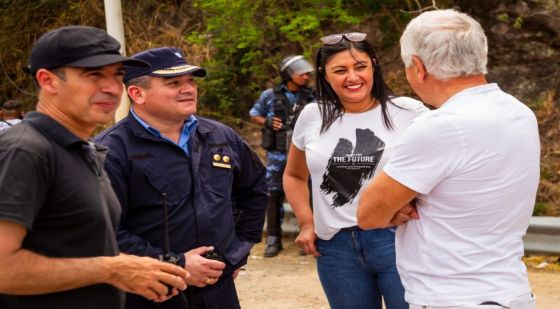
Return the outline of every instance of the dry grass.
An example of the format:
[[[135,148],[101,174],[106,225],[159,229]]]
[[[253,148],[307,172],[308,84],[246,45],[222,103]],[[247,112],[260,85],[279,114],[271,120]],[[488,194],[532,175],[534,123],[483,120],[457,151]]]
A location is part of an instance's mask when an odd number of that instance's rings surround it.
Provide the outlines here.
[[[538,256],[529,256],[522,258],[527,267],[533,269],[540,269],[552,271],[556,272],[560,272],[560,257],[556,256]]]

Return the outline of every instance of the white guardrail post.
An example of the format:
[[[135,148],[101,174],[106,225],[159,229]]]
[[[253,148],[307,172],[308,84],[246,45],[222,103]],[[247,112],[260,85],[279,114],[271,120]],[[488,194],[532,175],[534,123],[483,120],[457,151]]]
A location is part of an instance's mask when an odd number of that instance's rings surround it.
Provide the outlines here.
[[[106,21],[107,33],[115,38],[121,45],[121,49],[120,51],[122,55],[126,56],[126,45],[124,33],[124,28],[122,15],[122,11],[121,0],[104,0],[105,13]],[[127,92],[128,91],[124,90],[121,98],[121,102],[115,114],[115,122],[127,116],[129,109],[130,105],[128,99]]]

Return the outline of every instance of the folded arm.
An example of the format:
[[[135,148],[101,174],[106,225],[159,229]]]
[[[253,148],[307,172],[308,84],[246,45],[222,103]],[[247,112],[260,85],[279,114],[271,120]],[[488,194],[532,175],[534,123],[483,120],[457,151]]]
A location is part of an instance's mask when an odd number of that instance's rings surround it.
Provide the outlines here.
[[[398,182],[389,176],[383,171],[363,190],[360,200],[357,213],[358,225],[364,229],[382,228],[390,226],[404,223],[410,219],[418,219],[418,215],[414,207],[411,203],[418,193]]]

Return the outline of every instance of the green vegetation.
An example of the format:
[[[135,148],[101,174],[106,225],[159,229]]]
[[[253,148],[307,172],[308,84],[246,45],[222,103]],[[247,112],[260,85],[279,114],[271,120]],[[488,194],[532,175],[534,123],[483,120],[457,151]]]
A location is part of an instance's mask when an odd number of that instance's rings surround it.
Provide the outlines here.
[[[321,36],[328,34],[353,31],[366,32],[384,63],[384,75],[389,84],[399,93],[410,91],[404,79],[396,45],[401,34],[408,21],[422,10],[433,9],[431,0],[239,0],[122,0],[127,54],[131,54],[157,46],[179,46],[191,62],[205,66],[210,74],[200,82],[199,113],[215,118],[239,129],[244,125],[249,109],[263,89],[270,87],[279,81],[278,65],[282,58],[291,54],[303,54],[313,61]],[[458,1],[443,0],[435,2],[438,8],[458,6],[482,21],[489,36],[494,35],[492,26],[502,23],[508,26],[508,42],[490,38],[490,77],[515,95],[529,97],[524,99],[537,115],[542,137],[542,175],[535,214],[560,215],[560,156],[559,97],[554,58],[540,59],[534,51],[527,52],[523,47],[526,38],[547,44],[554,55],[558,45],[552,23],[544,22],[513,7],[502,8],[499,1]],[[36,101],[35,90],[32,79],[20,69],[26,64],[31,47],[40,34],[60,26],[78,24],[105,28],[103,0],[0,0],[0,102],[12,97],[24,101],[27,110],[32,110]],[[534,12],[547,12],[551,18],[556,18],[560,1],[545,1],[531,8]],[[543,76],[555,81],[549,92],[536,91],[543,87]],[[527,60],[515,57],[514,53],[528,54]],[[487,12],[488,7],[501,11]],[[245,126],[248,131],[254,128]]]
[[[362,21],[364,17],[353,15],[343,5],[343,1],[337,0],[328,2],[316,0],[290,1],[244,0],[235,1],[222,0],[195,0],[194,6],[203,12],[203,28],[187,35],[186,39],[189,43],[210,46],[213,56],[203,64],[209,69],[210,75],[204,82],[203,88],[212,89],[201,101],[202,106],[218,111],[224,114],[231,114],[240,109],[245,112],[255,99],[255,95],[269,82],[275,81],[277,76],[277,65],[284,56],[291,54],[302,54],[311,58],[324,31],[336,25],[337,31],[343,31]]]
[[[534,111],[536,111],[544,107],[548,99],[546,95],[544,95],[544,96],[536,98],[533,100],[526,103],[527,106]]]
[[[533,212],[533,216],[543,216],[547,214],[549,206],[547,203],[543,202],[537,202],[535,205]]]
[[[523,23],[523,17],[519,16],[515,18],[513,22],[513,27],[516,29],[520,29],[522,27]]]
[[[398,41],[402,29],[413,15],[401,11],[401,9],[417,9],[406,1],[384,0],[380,1],[366,0],[349,2],[341,0],[326,1],[322,0],[279,1],[261,0],[195,0],[193,6],[202,12],[202,27],[186,35],[185,39],[189,44],[207,45],[213,56],[202,64],[209,69],[209,76],[200,87],[210,90],[201,100],[201,106],[219,112],[224,115],[244,116],[257,97],[260,91],[278,81],[278,64],[283,57],[292,54],[302,54],[310,59],[314,58],[315,52],[319,45],[319,38],[326,34],[351,31],[363,31],[365,25],[374,15],[379,17],[379,27],[382,33],[382,38],[373,38],[385,46],[394,46]]]
[[[378,49],[391,48],[396,44],[404,26],[416,13],[405,13],[432,6],[432,1],[388,0],[359,0],[355,1],[333,0],[234,0],[137,0],[133,1],[122,1],[127,45],[127,52],[131,54],[147,48],[165,45],[174,45],[182,48],[190,60],[207,68],[210,75],[201,82],[200,88],[203,93],[200,102],[201,112],[216,113],[222,116],[244,117],[260,91],[278,82],[278,64],[283,57],[292,54],[302,54],[313,60],[320,38],[326,34],[351,31],[365,31]],[[82,24],[105,28],[103,2],[96,0],[0,0],[0,45],[9,47],[0,50],[1,70],[0,75],[8,78],[0,81],[0,100],[16,97],[21,98],[32,108],[35,98],[26,94],[34,92],[32,81],[19,69],[26,64],[30,47],[38,36],[46,31],[63,25]],[[440,8],[450,1],[437,1]]]
[[[497,19],[503,22],[508,22],[510,18],[508,14],[506,13],[502,13],[496,16]]]
[[[514,18],[512,18],[506,13],[502,13],[496,16],[496,18],[502,22],[511,23],[511,24],[513,28],[518,30],[522,27],[524,19],[522,16],[518,16]]]

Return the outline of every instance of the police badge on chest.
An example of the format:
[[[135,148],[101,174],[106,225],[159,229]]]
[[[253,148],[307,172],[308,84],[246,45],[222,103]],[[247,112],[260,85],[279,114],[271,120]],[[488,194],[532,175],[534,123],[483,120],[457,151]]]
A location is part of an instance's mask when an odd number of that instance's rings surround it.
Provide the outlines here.
[[[213,161],[212,162],[212,166],[215,167],[222,168],[231,169],[230,158],[230,157],[226,155],[214,154],[212,157]]]

